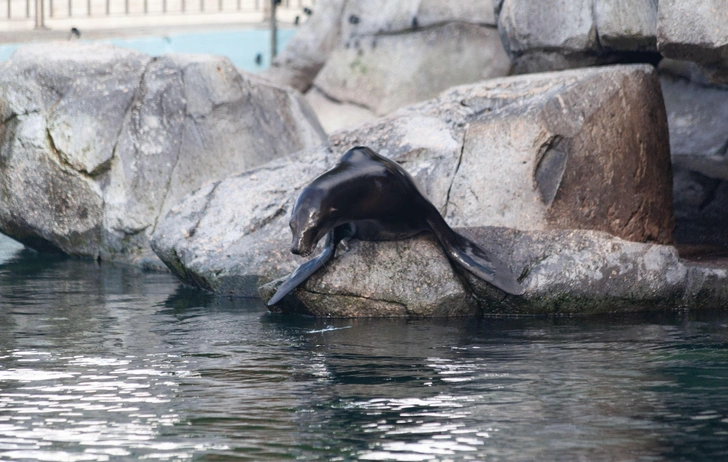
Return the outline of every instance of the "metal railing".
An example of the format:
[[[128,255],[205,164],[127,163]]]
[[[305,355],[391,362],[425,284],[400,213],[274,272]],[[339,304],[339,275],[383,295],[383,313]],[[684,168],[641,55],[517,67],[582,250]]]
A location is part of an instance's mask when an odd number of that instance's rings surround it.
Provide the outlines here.
[[[264,12],[267,18],[271,9],[271,0],[0,0],[0,24],[9,21],[34,21],[35,28],[43,28],[46,19],[129,17],[177,15]],[[316,0],[280,0],[276,8],[296,9],[301,10],[314,5]]]

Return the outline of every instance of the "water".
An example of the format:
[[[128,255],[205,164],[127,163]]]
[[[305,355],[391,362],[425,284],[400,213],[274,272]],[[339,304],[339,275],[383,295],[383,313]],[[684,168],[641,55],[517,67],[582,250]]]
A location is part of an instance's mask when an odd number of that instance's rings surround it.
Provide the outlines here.
[[[386,320],[321,320],[269,314],[260,301],[217,299],[180,286],[172,276],[88,261],[41,256],[4,243],[0,249],[0,460],[292,460],[725,460],[728,455],[728,314],[718,313],[643,315],[578,319]]]
[[[110,43],[119,47],[133,49],[153,56],[157,56],[168,53],[185,53],[208,54],[227,56],[235,66],[249,72],[258,72],[270,66],[270,31],[263,29],[241,29],[210,32],[175,34],[159,37],[145,37],[96,40],[101,43]],[[8,60],[14,51],[24,44],[18,43],[0,44],[0,62]],[[279,50],[283,49],[290,38],[295,34],[296,30],[283,28],[278,30],[278,44]],[[258,65],[255,60],[259,53],[263,59]],[[85,39],[81,42],[90,42]]]

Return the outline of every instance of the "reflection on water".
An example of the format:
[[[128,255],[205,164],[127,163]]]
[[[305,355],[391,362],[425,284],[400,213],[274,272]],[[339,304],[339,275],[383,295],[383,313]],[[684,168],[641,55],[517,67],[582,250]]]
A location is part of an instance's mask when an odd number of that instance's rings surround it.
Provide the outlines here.
[[[269,314],[260,301],[217,299],[180,286],[172,276],[94,262],[43,256],[2,243],[0,247],[0,432],[0,460],[228,460],[234,458],[253,460],[299,459],[306,460],[720,460],[728,457],[728,315],[718,313],[674,314],[582,319],[502,319],[434,321],[372,320],[318,320]]]

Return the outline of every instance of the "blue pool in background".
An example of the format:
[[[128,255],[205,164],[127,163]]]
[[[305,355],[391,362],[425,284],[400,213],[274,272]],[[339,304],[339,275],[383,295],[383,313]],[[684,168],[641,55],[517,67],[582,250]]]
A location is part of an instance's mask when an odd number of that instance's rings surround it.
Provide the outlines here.
[[[92,42],[110,43],[120,47],[133,49],[153,56],[157,56],[167,53],[189,53],[210,54],[226,56],[231,60],[236,67],[251,72],[258,72],[267,68],[270,64],[270,31],[266,29],[239,29],[212,32],[184,33],[161,36],[94,40]],[[7,61],[12,54],[23,43],[0,44],[0,61]],[[278,29],[278,43],[279,51],[283,49],[288,41],[295,33],[296,29]],[[260,64],[256,64],[256,57],[259,53],[263,57]]]

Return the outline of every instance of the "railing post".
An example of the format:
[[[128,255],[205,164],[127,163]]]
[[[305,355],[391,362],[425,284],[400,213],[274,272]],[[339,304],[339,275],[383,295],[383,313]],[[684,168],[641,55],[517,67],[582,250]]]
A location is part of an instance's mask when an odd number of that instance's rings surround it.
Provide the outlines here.
[[[277,21],[276,14],[277,0],[270,0],[271,4],[270,16],[271,38],[271,61],[277,54]]]
[[[44,22],[44,0],[35,0],[35,29],[45,29]],[[30,0],[27,0],[29,5]]]

